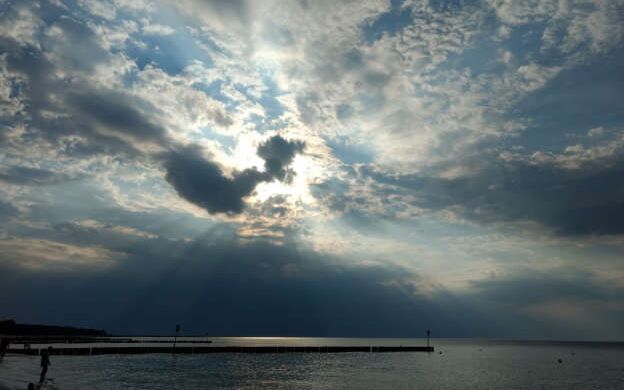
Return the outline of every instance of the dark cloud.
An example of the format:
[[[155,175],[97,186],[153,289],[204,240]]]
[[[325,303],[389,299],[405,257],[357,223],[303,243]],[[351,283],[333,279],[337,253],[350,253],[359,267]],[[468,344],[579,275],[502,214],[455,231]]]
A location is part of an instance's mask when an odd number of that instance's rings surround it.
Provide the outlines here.
[[[231,177],[226,176],[219,166],[215,163],[204,159],[198,149],[192,147],[169,153],[165,160],[164,165],[166,172],[166,179],[175,189],[180,196],[212,213],[221,212],[240,213],[244,207],[243,198],[251,194],[257,184],[265,179],[265,175],[255,169],[249,169],[236,173]]]
[[[0,304],[3,308],[3,315],[25,321],[98,326],[117,333],[162,333],[173,323],[182,323],[186,332],[216,335],[281,335],[354,336],[420,336],[428,326],[440,334],[466,335],[477,327],[469,321],[460,321],[453,298],[441,293],[434,298],[419,294],[405,278],[418,279],[397,268],[381,266],[358,267],[346,265],[339,260],[313,251],[294,242],[279,246],[260,240],[245,244],[237,240],[231,231],[216,229],[191,242],[159,239],[128,240],[107,235],[97,238],[101,230],[86,228],[78,235],[79,225],[65,236],[76,244],[98,242],[118,250],[124,250],[127,256],[106,272],[41,272],[34,270],[8,269],[0,263]]]
[[[277,180],[284,180],[295,173],[286,169],[296,154],[303,150],[304,144],[298,141],[289,141],[279,136],[274,136],[259,146],[258,153],[265,161],[266,172],[261,172],[254,168],[247,169],[227,176],[217,164],[204,158],[199,149],[192,147],[170,152],[164,159],[164,166],[166,170],[166,179],[175,189],[180,196],[212,213],[240,213],[244,207],[244,198],[250,195],[258,184],[263,181]]]
[[[616,324],[620,324],[624,319],[624,310],[614,309],[614,303],[622,300],[624,290],[619,286],[605,282],[589,272],[571,268],[560,267],[550,272],[531,271],[519,272],[505,277],[488,279],[472,282],[473,291],[465,298],[470,302],[478,302],[499,314],[495,320],[499,327],[515,328],[517,337],[528,338],[536,334],[552,339],[573,339],[582,336],[589,339],[619,339],[621,335]]]
[[[166,138],[166,132],[163,128],[153,123],[137,109],[141,106],[148,106],[148,104],[137,99],[115,91],[90,91],[86,93],[75,94],[68,96],[66,101],[76,113],[82,116],[84,122],[91,123],[96,123],[124,135],[128,135],[140,140],[151,140],[163,143]]]
[[[506,221],[535,221],[563,235],[599,235],[624,233],[624,186],[620,183],[624,173],[624,160],[618,157],[573,169],[567,169],[549,163],[537,164],[523,160],[504,162],[497,158],[484,155],[477,172],[468,176],[448,179],[420,174],[410,175],[388,175],[368,167],[363,167],[354,173],[360,180],[373,179],[376,184],[374,189],[381,196],[395,194],[409,195],[412,203],[419,207],[432,210],[451,208],[465,217],[483,223]]]
[[[305,143],[300,141],[289,141],[279,136],[273,136],[259,146],[257,152],[259,157],[265,160],[265,167],[266,171],[271,177],[280,180],[285,180],[294,173],[286,169],[290,164],[297,153],[301,153],[305,147]]]
[[[363,266],[350,265],[343,259],[314,251],[289,237],[286,245],[276,245],[264,240],[240,242],[233,229],[222,226],[211,230],[191,241],[144,237],[112,230],[110,226],[85,226],[77,224],[61,224],[46,232],[47,239],[85,247],[106,248],[126,255],[107,270],[72,272],[66,269],[58,269],[52,272],[14,268],[17,262],[0,264],[0,301],[4,315],[24,321],[96,326],[118,333],[163,333],[174,323],[181,323],[188,333],[219,335],[401,336],[406,337],[421,336],[423,329],[432,328],[437,336],[592,338],[618,337],[622,335],[608,325],[621,322],[623,313],[610,310],[610,303],[620,301],[624,290],[601,283],[590,274],[563,268],[554,273],[522,273],[506,278],[473,281],[471,290],[457,297],[439,287],[422,294],[419,287],[430,284],[417,275],[398,267],[387,265]],[[530,310],[543,304],[563,304],[563,311],[547,318]],[[576,306],[581,314],[590,306],[591,312],[578,316],[578,323],[570,324],[565,304]],[[597,317],[607,319],[604,329],[596,325]],[[602,302],[605,306],[595,307],[593,302]],[[599,335],[593,333],[597,328],[605,331]]]
[[[22,76],[26,78],[26,83],[24,83],[16,77],[9,78],[8,82],[10,83],[14,94],[27,101],[29,104],[26,108],[26,112],[22,112],[19,118],[2,118],[12,124],[16,119],[32,119],[30,117],[37,115],[40,107],[45,107],[50,104],[48,98],[54,83],[51,76],[54,74],[55,67],[43,54],[39,49],[28,46],[23,46],[18,42],[9,38],[0,38],[0,51],[4,53],[7,70],[12,74]],[[29,116],[25,118],[21,116],[25,114]]]
[[[109,269],[90,268],[88,264],[79,265],[81,273],[60,267],[44,270],[18,268],[19,261],[0,262],[0,303],[4,315],[22,321],[67,324],[100,327],[116,333],[156,334],[166,332],[173,323],[181,323],[187,333],[218,335],[352,336],[420,337],[424,329],[431,328],[438,337],[486,337],[621,338],[621,331],[609,326],[622,322],[624,313],[612,310],[613,303],[621,301],[624,290],[602,282],[589,273],[562,268],[551,273],[519,272],[508,277],[474,281],[471,289],[457,296],[431,284],[418,275],[396,266],[386,265],[353,265],[344,259],[315,251],[288,236],[286,245],[276,245],[267,240],[241,241],[237,239],[234,227],[218,226],[192,240],[146,237],[113,229],[113,225],[87,226],[75,223],[63,223],[41,232],[40,238],[84,247],[105,248],[122,254]],[[553,310],[562,305],[562,310],[546,317],[538,311],[542,304],[552,304]],[[571,315],[567,305],[578,308]]]

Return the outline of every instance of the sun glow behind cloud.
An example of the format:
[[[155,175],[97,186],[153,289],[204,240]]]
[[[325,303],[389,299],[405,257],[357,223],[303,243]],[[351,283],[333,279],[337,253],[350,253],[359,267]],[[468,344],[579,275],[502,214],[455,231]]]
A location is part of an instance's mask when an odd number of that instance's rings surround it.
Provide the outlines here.
[[[314,165],[313,160],[305,156],[300,155],[295,157],[291,166],[292,169],[295,174],[291,182],[286,183],[279,181],[275,181],[267,183],[260,183],[256,189],[255,201],[264,202],[272,196],[285,196],[291,204],[301,203],[305,205],[311,205],[316,202],[310,191],[310,184],[316,178],[320,177],[320,168]]]

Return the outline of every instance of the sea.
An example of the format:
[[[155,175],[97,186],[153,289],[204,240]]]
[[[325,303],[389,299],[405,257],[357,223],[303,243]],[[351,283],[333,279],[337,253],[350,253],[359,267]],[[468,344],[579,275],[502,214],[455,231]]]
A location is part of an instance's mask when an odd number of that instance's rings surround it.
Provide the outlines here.
[[[84,390],[147,389],[161,390],[182,389],[470,389],[624,389],[624,343],[587,342],[504,341],[457,339],[433,339],[434,352],[349,353],[276,353],[258,354],[242,353],[111,355],[77,356],[52,356],[48,376],[41,389]],[[406,339],[233,337],[229,338],[210,338],[212,345],[271,346],[396,346],[425,345],[426,341],[421,339]],[[29,382],[37,382],[40,369],[39,357],[8,354],[0,364],[0,389],[26,389]],[[195,338],[178,338],[190,345],[207,340]],[[167,338],[159,338],[160,342],[172,340]],[[155,338],[144,339],[146,343]]]

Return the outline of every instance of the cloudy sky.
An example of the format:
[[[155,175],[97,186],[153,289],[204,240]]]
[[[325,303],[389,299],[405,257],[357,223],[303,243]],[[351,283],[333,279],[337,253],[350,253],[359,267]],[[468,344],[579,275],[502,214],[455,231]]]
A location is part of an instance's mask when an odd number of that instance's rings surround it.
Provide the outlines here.
[[[164,333],[180,322],[187,333],[233,335],[419,336],[429,327],[438,336],[583,339],[624,339],[624,0],[375,0],[363,1],[74,0],[0,1],[0,316],[20,321],[96,327],[119,333]]]

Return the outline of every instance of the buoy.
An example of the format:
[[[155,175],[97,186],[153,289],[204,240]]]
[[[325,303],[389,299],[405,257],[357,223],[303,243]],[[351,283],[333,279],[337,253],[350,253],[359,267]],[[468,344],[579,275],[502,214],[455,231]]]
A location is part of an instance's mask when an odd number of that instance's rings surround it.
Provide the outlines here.
[[[562,359],[560,357],[558,360],[558,363],[562,364],[560,363],[562,363]]]

